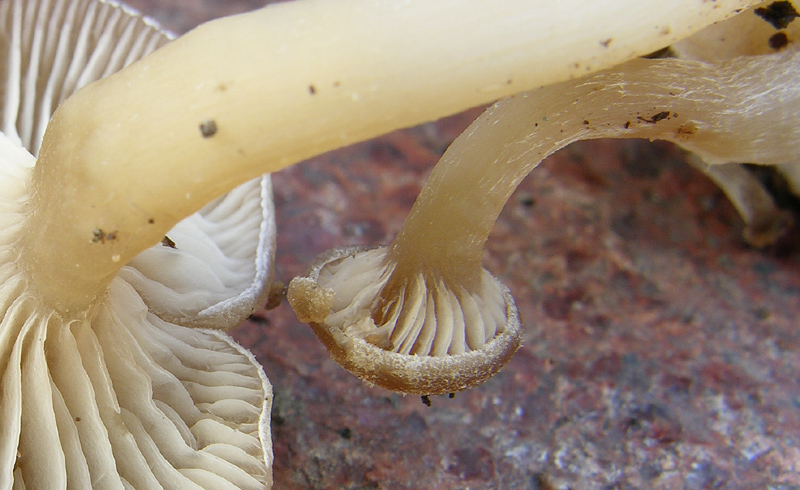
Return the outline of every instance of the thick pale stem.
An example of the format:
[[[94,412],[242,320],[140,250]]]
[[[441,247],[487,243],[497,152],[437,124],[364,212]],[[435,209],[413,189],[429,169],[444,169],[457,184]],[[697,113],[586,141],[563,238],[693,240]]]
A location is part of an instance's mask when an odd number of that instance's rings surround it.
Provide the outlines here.
[[[546,156],[576,140],[612,137],[661,139],[675,142],[701,155],[707,163],[746,162],[769,164],[796,162],[800,153],[800,131],[795,122],[800,107],[800,89],[795,82],[800,76],[800,51],[708,63],[680,60],[634,60],[611,71],[555,85],[500,101],[477,120],[452,144],[435,168],[392,246],[390,258],[397,263],[397,271],[438,270],[443,277],[473,289],[478,285],[483,246],[500,211],[520,181]]]
[[[499,0],[491,1],[303,0],[209,23],[117,74],[76,94],[58,110],[46,133],[35,174],[32,212],[21,248],[22,260],[44,297],[61,311],[82,309],[102,292],[120,267],[141,250],[158,242],[169,227],[213,198],[256,175],[278,169],[333,148],[440,117],[517,92],[602,69],[672,43],[755,2],[743,0],[648,2],[629,0],[616,2]]]

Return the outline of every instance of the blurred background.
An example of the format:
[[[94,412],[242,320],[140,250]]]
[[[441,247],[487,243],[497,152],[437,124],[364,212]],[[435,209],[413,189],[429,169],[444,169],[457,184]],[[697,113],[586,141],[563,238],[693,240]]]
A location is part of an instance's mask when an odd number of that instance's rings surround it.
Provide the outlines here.
[[[720,190],[686,164],[681,150],[664,143],[620,140],[577,143],[549,158],[523,182],[504,210],[488,243],[484,265],[514,292],[525,329],[525,344],[504,371],[484,385],[453,397],[433,397],[429,408],[417,397],[405,397],[365,385],[332,362],[308,326],[299,323],[286,303],[258,314],[231,333],[263,363],[275,390],[273,422],[275,489],[704,489],[800,489],[800,331],[797,327],[800,293],[800,248],[794,233],[768,250],[753,250],[742,241],[742,222]],[[478,108],[440,121],[398,132],[298,164],[273,176],[278,226],[277,279],[287,283],[319,253],[339,245],[388,243],[399,228],[428,173],[451,141],[482,111]],[[205,20],[258,8],[264,0],[126,0],[132,6],[174,33],[183,33]]]

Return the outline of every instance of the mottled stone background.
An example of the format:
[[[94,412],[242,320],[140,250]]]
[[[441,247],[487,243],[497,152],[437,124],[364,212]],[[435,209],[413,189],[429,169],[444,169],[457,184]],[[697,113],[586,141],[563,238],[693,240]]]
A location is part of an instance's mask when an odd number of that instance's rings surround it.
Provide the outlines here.
[[[750,250],[740,238],[742,224],[718,188],[683,162],[683,154],[671,145],[636,141],[576,143],[546,161],[524,181],[503,212],[488,245],[484,264],[514,291],[526,330],[524,347],[501,374],[483,386],[453,398],[435,397],[429,409],[416,397],[403,397],[364,385],[333,363],[307,326],[298,323],[287,305],[259,314],[232,334],[257,355],[274,385],[277,399],[273,416],[276,488],[301,489],[604,489],[800,489],[800,385],[800,331],[797,327],[800,269],[797,241],[792,240],[766,251]],[[449,142],[480,112],[474,111],[318,157],[274,175],[279,230],[277,275],[283,282],[299,274],[316,254],[336,245],[387,242],[397,232],[425,177]],[[256,8],[264,2],[251,0],[138,0],[128,2],[175,33],[183,32],[206,19]]]

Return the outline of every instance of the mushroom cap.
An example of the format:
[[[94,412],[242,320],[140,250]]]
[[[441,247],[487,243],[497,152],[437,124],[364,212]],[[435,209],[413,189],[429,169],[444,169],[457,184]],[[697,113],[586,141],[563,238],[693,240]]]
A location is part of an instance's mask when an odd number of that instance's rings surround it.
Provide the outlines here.
[[[271,283],[275,250],[275,217],[270,177],[264,176],[241,185],[180,222],[167,234],[172,246],[157,245],[142,252],[120,271],[119,276],[131,284],[145,300],[151,310],[164,320],[186,326],[227,330],[239,324],[266,301]]]
[[[476,386],[497,373],[510,359],[521,343],[521,330],[518,312],[509,289],[483,269],[479,291],[469,291],[439,278],[426,277],[423,272],[410,277],[400,292],[388,286],[394,267],[387,259],[386,248],[346,247],[329,251],[317,258],[306,276],[293,279],[287,293],[288,301],[300,319],[310,324],[335,361],[365,382],[407,394],[434,395],[460,391]]]
[[[43,130],[56,106],[81,86],[118,70],[170,40],[158,27],[116,4],[87,0],[71,2],[11,0],[0,3],[0,20],[5,36],[0,39],[0,89],[2,93],[0,152],[0,388],[0,489],[12,488],[238,488],[259,489],[271,486],[272,453],[269,420],[273,391],[260,365],[250,353],[220,331],[238,323],[263,302],[271,275],[274,246],[274,217],[268,176],[250,181],[177,225],[168,235],[176,240],[178,249],[157,245],[137,256],[112,282],[107,292],[86,314],[65,318],[41,302],[18,259],[16,246],[27,212],[31,176]]]

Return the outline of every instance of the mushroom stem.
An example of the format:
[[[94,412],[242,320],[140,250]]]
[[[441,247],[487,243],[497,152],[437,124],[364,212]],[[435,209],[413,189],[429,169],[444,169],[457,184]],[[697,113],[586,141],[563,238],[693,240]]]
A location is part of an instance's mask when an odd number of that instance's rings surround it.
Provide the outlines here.
[[[636,59],[603,73],[542,88],[500,101],[485,112],[449,147],[429,178],[396,239],[387,247],[372,249],[349,248],[333,250],[318,257],[306,277],[292,279],[286,296],[301,321],[309,322],[334,359],[363,380],[406,393],[431,394],[458,391],[472,387],[499,372],[522,341],[518,314],[509,290],[480,266],[482,250],[496,218],[516,186],[543,158],[574,141],[606,137],[663,139],[678,143],[701,155],[707,163],[742,161],[765,163],[795,161],[800,147],[800,131],[793,122],[800,105],[800,90],[791,82],[800,76],[800,55],[797,51],[709,63],[672,59]]]
[[[443,116],[508,95],[612,66],[632,57],[654,51],[757,2],[745,0],[643,2],[632,0],[614,2],[498,0],[493,2],[450,0],[433,3],[423,0],[402,2],[366,0],[307,0],[270,6],[258,11],[208,23],[122,71],[77,93],[59,108],[45,134],[33,180],[32,211],[20,249],[22,261],[45,300],[61,312],[82,310],[103,292],[120,267],[145,248],[157,243],[176,222],[243,181],[338,147]]]
[[[574,81],[565,82],[500,101],[484,113],[452,144],[435,168],[390,249],[389,259],[396,263],[395,275],[432,270],[470,290],[478,283],[483,246],[496,219],[516,186],[543,158],[574,141],[609,137],[663,139],[677,143],[702,156],[707,163],[744,162],[771,164],[795,161],[800,153],[800,132],[794,122],[800,107],[800,90],[792,80],[800,78],[800,51],[736,59],[718,63],[706,63],[674,59],[658,60],[634,60],[611,71]]]

